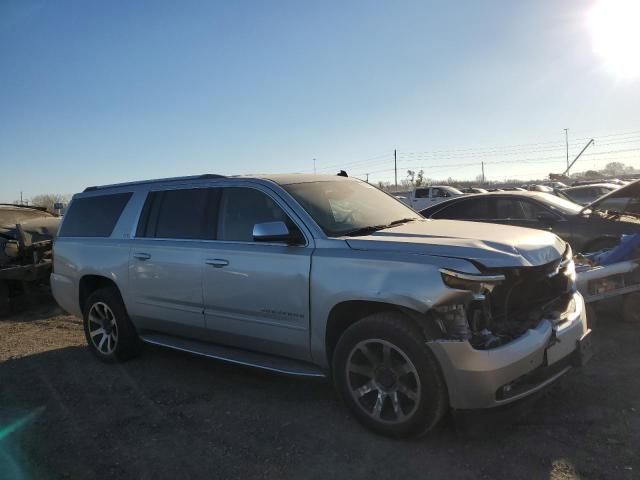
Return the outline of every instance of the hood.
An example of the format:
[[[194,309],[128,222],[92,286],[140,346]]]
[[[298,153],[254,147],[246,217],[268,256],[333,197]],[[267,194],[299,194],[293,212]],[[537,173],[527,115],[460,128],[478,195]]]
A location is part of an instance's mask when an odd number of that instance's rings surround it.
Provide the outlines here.
[[[449,220],[418,220],[380,231],[365,236],[347,237],[346,241],[351,248],[361,250],[376,250],[417,254],[424,254],[473,260],[488,268],[499,268],[537,266],[556,260],[565,252],[566,244],[554,234],[540,230],[484,223]]]
[[[640,197],[640,179],[620,188],[613,190],[609,193],[602,196],[597,199],[583,208],[580,213],[590,209],[598,208],[599,204],[608,199],[615,198],[636,198]]]

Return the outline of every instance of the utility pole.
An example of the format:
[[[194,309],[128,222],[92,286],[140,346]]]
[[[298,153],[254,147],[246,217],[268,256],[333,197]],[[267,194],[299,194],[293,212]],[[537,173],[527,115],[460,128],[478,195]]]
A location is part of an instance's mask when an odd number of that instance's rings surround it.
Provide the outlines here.
[[[484,163],[482,160],[481,164],[482,172],[482,185],[486,184],[485,183],[485,174],[484,167]]]
[[[396,192],[398,187],[397,172],[397,149],[394,149],[394,162],[395,180],[395,184]]]
[[[20,191],[20,205],[23,205],[23,193],[24,192]]]
[[[313,169],[315,175],[316,172],[316,158],[313,158]]]
[[[564,130],[565,134],[566,154],[567,174],[568,176],[569,174],[569,167],[570,169],[569,160],[569,153],[568,134],[568,128],[565,128]]]
[[[369,183],[369,173],[366,173],[366,183]]]

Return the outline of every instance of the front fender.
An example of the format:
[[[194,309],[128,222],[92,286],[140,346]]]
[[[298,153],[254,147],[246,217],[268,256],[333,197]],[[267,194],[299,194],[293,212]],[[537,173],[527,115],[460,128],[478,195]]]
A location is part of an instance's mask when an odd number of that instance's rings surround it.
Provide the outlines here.
[[[318,249],[313,256],[310,283],[311,323],[310,335],[311,355],[315,363],[324,368],[328,368],[326,346],[327,321],[333,308],[340,303],[351,301],[365,301],[391,305],[410,310],[419,314],[425,313],[433,306],[445,300],[455,292],[443,285],[439,268],[446,268],[469,273],[479,273],[476,267],[466,260],[424,255],[404,254],[375,251],[354,251],[350,249]]]

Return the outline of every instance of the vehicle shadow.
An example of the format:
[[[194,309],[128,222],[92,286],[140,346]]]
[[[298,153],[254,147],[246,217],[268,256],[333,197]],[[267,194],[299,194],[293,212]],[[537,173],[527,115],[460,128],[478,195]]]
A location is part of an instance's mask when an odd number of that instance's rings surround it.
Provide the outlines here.
[[[545,393],[505,409],[452,417],[433,434],[414,440],[395,440],[375,435],[360,427],[340,405],[327,381],[281,376],[148,346],[139,358],[123,364],[106,364],[97,360],[84,345],[67,347],[0,362],[0,472],[15,472],[18,478],[72,478],[255,478],[355,478],[359,477],[394,478],[429,474],[435,478],[553,478],[567,472],[586,477],[622,478],[639,467],[634,447],[640,444],[640,414],[633,409],[640,399],[640,386],[635,380],[640,362],[638,329],[619,329],[600,338],[601,349],[586,370],[571,372]]]
[[[10,315],[0,316],[0,321],[7,320],[15,322],[25,322],[45,319],[59,315],[63,315],[66,313],[56,304],[48,287],[37,289],[13,299]]]

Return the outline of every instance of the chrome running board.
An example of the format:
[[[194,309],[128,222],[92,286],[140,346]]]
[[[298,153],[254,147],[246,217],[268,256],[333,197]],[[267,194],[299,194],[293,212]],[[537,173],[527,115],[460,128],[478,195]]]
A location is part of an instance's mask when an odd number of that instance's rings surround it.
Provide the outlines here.
[[[249,351],[177,337],[156,333],[145,333],[139,336],[143,342],[205,357],[245,366],[252,367],[288,375],[308,377],[317,377],[321,378],[326,376],[319,368],[311,364],[287,358]]]

